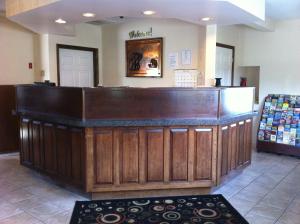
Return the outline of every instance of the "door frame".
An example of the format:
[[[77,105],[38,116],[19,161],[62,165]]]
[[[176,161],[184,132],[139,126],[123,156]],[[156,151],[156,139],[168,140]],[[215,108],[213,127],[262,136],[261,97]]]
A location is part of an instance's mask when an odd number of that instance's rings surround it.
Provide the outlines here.
[[[235,85],[234,84],[234,69],[235,53],[235,47],[230,45],[219,43],[217,41],[216,46],[216,47],[220,47],[230,49],[232,50],[232,67],[231,71],[232,69],[231,76],[231,86]]]
[[[77,50],[84,51],[88,51],[93,53],[93,61],[94,79],[94,87],[97,87],[99,83],[99,70],[98,53],[98,49],[96,48],[92,48],[79,46],[60,44],[56,44],[56,48],[57,66],[57,76],[58,86],[60,86],[60,67],[59,50],[62,49]]]

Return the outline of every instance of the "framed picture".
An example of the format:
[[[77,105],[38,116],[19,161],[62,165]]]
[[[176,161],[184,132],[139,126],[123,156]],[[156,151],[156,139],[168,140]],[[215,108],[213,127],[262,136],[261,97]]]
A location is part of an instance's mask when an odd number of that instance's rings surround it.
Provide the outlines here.
[[[126,41],[126,65],[127,77],[162,77],[162,60],[163,38],[152,38],[150,39],[146,39],[130,40]]]

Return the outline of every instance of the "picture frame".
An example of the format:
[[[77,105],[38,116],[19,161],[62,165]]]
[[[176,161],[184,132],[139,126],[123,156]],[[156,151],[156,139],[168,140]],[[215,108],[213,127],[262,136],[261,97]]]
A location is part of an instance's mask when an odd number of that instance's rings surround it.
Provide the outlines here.
[[[147,39],[126,40],[126,77],[150,77],[161,78],[163,73],[163,38],[151,38]]]

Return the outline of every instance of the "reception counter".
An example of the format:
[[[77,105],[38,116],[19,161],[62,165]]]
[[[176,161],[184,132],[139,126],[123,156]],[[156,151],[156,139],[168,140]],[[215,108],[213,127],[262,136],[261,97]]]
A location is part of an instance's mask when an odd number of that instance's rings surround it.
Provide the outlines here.
[[[91,194],[92,198],[103,197],[109,197],[169,194],[199,192],[207,193],[211,187],[218,185],[226,175],[232,171],[247,166],[251,161],[251,144],[254,88],[225,87],[219,88],[89,88],[51,87],[28,85],[21,85],[16,87],[17,105],[17,110],[20,120],[21,163],[48,175],[65,184],[75,186]]]

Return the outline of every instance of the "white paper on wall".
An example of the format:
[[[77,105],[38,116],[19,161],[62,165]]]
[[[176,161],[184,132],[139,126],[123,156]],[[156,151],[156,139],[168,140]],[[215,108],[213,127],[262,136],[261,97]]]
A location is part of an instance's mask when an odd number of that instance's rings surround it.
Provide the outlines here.
[[[169,53],[168,56],[168,63],[169,67],[174,69],[178,67],[178,53]]]
[[[191,65],[192,59],[192,51],[190,49],[186,49],[182,51],[181,54],[181,64],[184,65]]]

